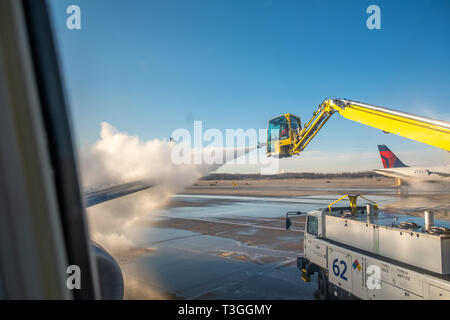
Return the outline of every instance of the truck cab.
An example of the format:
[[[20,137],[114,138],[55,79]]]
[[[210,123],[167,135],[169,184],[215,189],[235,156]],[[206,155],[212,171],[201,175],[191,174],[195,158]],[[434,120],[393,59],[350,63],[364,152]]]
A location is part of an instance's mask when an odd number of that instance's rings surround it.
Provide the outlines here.
[[[326,248],[320,241],[316,241],[316,239],[325,238],[325,215],[324,211],[312,211],[307,214],[305,227],[304,238],[304,258],[309,260],[312,263],[319,266],[326,266]]]

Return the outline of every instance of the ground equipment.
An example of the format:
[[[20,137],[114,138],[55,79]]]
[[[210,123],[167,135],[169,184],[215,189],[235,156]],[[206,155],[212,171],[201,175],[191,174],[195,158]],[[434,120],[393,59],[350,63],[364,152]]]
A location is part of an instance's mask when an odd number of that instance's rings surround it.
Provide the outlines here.
[[[318,289],[320,298],[325,299],[335,297],[347,299],[450,299],[450,227],[443,222],[434,223],[431,211],[426,214],[426,219],[404,215],[382,214],[374,205],[370,204],[366,206],[344,207],[330,207],[307,213],[289,212],[286,216],[286,228],[291,228],[290,215],[306,215],[303,243],[303,255],[297,259],[297,265],[301,272],[303,281],[309,282],[312,274],[318,273]]]
[[[392,133],[417,141],[438,147],[445,150],[450,151],[450,123],[444,121],[432,119],[403,112],[350,100],[342,99],[325,99],[313,114],[312,118],[302,128],[300,118],[292,114],[288,113],[273,119],[269,121],[267,131],[267,156],[277,155],[281,158],[298,154],[302,152],[334,113],[338,113],[345,118],[351,120],[382,130],[386,133]]]
[[[432,211],[425,211],[425,219],[408,216],[379,213],[377,205],[372,202],[365,207],[359,207],[356,203],[359,195],[345,195],[332,203],[326,208],[306,213],[289,211],[286,215],[286,230],[292,226],[289,216],[296,215],[306,215],[303,243],[304,255],[298,258],[297,263],[304,281],[310,281],[311,274],[318,273],[319,294],[321,298],[337,297],[344,298],[377,299],[450,299],[450,224],[442,222],[435,225]],[[334,113],[338,113],[345,118],[417,141],[450,151],[450,123],[345,99],[326,99],[302,129],[300,118],[291,114],[285,114],[269,121],[267,136],[267,156],[289,157],[302,152]],[[332,207],[335,203],[346,197],[350,200],[350,207]]]

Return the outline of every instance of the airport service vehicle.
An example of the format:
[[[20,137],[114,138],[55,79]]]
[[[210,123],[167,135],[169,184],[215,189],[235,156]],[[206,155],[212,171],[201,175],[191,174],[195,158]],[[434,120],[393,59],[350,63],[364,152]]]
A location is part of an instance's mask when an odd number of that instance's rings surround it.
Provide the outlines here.
[[[350,100],[342,99],[327,99],[322,102],[314,113],[311,119],[301,128],[301,120],[299,117],[289,113],[280,116],[269,121],[267,133],[267,148],[266,155],[269,156],[275,155],[281,158],[288,157],[301,153],[307,146],[334,113],[338,113],[345,118],[370,126],[383,130],[383,132],[396,134],[413,140],[432,145],[445,150],[450,151],[450,123],[444,121],[432,119],[407,113]]]
[[[408,216],[378,213],[378,205],[371,203],[365,208],[356,206],[358,195],[347,195],[330,204],[329,208],[307,213],[303,243],[304,256],[298,259],[298,266],[302,272],[302,280],[309,281],[310,275],[317,272],[320,298],[327,298],[331,295],[342,298],[379,299],[450,299],[450,230],[443,225],[434,225],[433,212],[425,212],[425,225]],[[450,123],[354,101],[343,99],[326,99],[322,103],[302,129],[300,117],[287,113],[269,121],[267,136],[267,156],[289,157],[301,153],[334,113],[338,113],[345,118],[417,141],[450,151]],[[330,206],[346,197],[350,200],[350,207],[333,208]],[[286,229],[290,227],[289,215],[299,215],[304,213],[298,212],[287,212],[286,217]]]
[[[373,170],[379,174],[390,177],[395,178],[396,182],[396,185],[402,185],[404,180],[405,181],[443,182],[450,182],[450,166],[432,167],[410,167],[405,164],[385,145],[378,145],[380,156],[384,169]]]
[[[303,241],[304,256],[297,259],[297,266],[301,271],[303,280],[309,283],[311,274],[318,272],[318,288],[320,298],[325,299],[336,297],[342,299],[368,299],[372,300],[385,299],[450,299],[450,229],[433,221],[433,212],[426,212],[424,224],[422,218],[400,215],[384,214],[378,211],[377,205],[356,206],[357,196],[350,196],[350,207],[328,208],[307,213]],[[286,216],[286,229],[291,225],[289,215],[301,215],[301,212],[289,212]]]

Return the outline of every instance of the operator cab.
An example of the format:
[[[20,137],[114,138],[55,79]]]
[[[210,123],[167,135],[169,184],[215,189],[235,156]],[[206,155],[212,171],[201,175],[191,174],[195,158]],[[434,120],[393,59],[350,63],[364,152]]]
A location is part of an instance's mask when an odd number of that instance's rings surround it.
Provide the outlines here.
[[[291,156],[290,151],[290,147],[294,142],[299,130],[301,129],[301,122],[299,117],[288,113],[273,119],[269,121],[268,125],[267,134],[267,149],[266,154],[267,156],[276,155],[280,157],[287,157]]]

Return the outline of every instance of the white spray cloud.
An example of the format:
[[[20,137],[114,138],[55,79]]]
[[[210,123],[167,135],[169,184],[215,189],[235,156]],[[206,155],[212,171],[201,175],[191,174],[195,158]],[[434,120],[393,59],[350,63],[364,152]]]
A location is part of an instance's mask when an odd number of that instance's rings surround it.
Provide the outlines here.
[[[98,189],[98,187],[139,180],[143,180],[155,186],[153,188],[133,194],[95,206],[88,208],[88,215],[92,238],[113,253],[122,252],[135,245],[133,240],[126,235],[129,228],[134,226],[140,219],[149,215],[154,210],[163,206],[172,195],[191,185],[198,179],[219,168],[222,164],[174,164],[171,160],[171,153],[176,144],[175,142],[156,139],[143,141],[137,137],[119,131],[106,122],[101,122],[100,138],[86,154],[82,155],[81,162],[82,179],[84,190]],[[235,148],[237,158],[238,157],[249,152],[252,148]],[[225,156],[227,150],[222,150]]]

